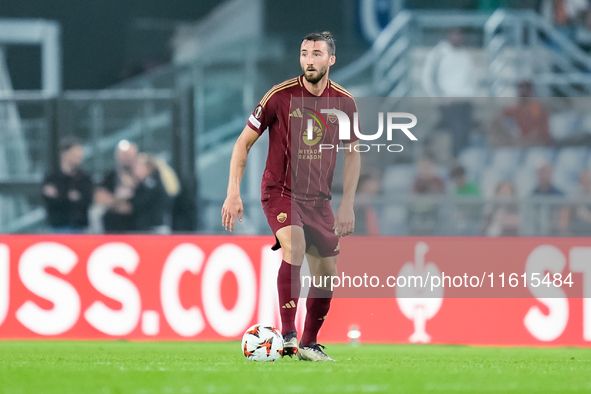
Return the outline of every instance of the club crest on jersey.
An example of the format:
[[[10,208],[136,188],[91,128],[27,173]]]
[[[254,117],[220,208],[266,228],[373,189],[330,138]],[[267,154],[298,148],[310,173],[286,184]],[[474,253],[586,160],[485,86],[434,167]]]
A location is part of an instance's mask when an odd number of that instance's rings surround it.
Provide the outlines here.
[[[287,219],[287,213],[283,213],[283,212],[278,215],[277,214],[277,219],[279,223],[284,223]]]
[[[328,120],[333,124],[337,122],[338,118],[336,114],[331,113],[329,114],[328,115]]]

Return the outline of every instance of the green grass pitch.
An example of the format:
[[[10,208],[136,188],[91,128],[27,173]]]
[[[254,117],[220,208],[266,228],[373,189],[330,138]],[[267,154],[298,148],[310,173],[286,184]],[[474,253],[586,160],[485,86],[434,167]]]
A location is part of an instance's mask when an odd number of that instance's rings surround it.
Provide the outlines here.
[[[0,342],[0,393],[171,393],[345,393],[498,392],[531,393],[554,392],[591,392],[591,348],[512,348],[422,345],[329,345],[326,350],[328,354],[337,359],[338,363],[312,363],[286,359],[271,363],[257,363],[244,360],[238,342],[91,342],[45,341],[15,342]]]

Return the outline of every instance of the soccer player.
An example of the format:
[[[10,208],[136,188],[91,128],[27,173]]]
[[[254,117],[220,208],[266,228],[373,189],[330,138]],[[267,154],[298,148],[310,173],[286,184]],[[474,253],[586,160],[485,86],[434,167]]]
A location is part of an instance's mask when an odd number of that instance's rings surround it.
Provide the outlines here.
[[[339,251],[339,238],[351,234],[354,229],[354,196],[360,172],[360,157],[355,148],[358,143],[356,137],[340,142],[335,114],[322,114],[317,104],[322,101],[327,109],[337,109],[346,113],[352,121],[357,108],[352,95],[328,78],[330,68],[335,62],[335,44],[330,32],[308,34],[302,41],[300,51],[300,64],[304,74],[273,87],[263,98],[250,116],[246,126],[235,144],[232,155],[227,196],[222,209],[222,224],[228,230],[233,231],[236,217],[242,222],[243,206],[240,196],[240,184],[246,164],[249,150],[265,130],[269,128],[269,149],[262,184],[262,207],[276,239],[274,249],[283,248],[283,260],[279,269],[277,282],[282,330],[285,342],[284,355],[298,355],[300,360],[319,361],[335,361],[323,352],[324,346],[317,344],[317,335],[329,311],[332,294],[329,281],[326,286],[310,288],[306,304],[307,312],[303,334],[298,346],[295,319],[300,288],[300,268],[306,255],[314,282],[318,285],[320,278],[336,275],[336,264]],[[342,142],[344,155],[343,198],[335,218],[331,206],[331,186],[337,153],[336,148]],[[317,119],[317,127],[310,138],[307,119]],[[294,99],[303,106],[313,100],[317,109],[294,107]],[[322,151],[319,146],[335,148]]]

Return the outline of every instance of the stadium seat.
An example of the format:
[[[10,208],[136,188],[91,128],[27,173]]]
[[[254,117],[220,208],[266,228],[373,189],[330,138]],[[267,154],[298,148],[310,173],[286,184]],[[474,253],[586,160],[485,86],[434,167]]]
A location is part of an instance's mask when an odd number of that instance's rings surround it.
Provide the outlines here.
[[[586,114],[588,115],[584,115],[581,120],[581,124],[580,131],[584,133],[591,133],[591,114]]]
[[[583,169],[590,170],[591,172],[591,154],[589,154],[584,167]]]
[[[573,195],[578,189],[578,176],[571,174],[564,174],[555,172],[553,176],[553,185],[566,195]]]
[[[386,168],[382,180],[382,189],[387,192],[403,192],[405,193],[410,191],[416,174],[416,169],[414,164],[399,164],[395,165],[392,165]]]
[[[555,173],[564,174],[570,174],[575,173],[578,177],[578,173],[585,167],[588,154],[587,148],[581,147],[567,147],[559,150],[556,157],[554,169]]]
[[[489,150],[485,148],[479,147],[468,147],[461,152],[458,158],[458,160],[465,169],[469,180],[476,180],[480,175],[488,162],[489,156]]]
[[[512,171],[519,166],[522,156],[523,150],[516,148],[500,148],[493,151],[492,156],[490,167],[501,172],[506,171]]]
[[[516,188],[517,195],[520,197],[526,197],[531,196],[535,188],[537,183],[536,178],[536,173],[534,167],[525,167],[517,170],[513,179],[513,182]]]
[[[571,111],[564,112],[556,113],[550,115],[549,123],[550,133],[553,140],[559,141],[567,137],[576,131],[577,125],[580,123],[581,119],[578,113]]]
[[[525,156],[523,164],[523,168],[531,169],[535,169],[541,164],[545,162],[552,163],[554,159],[555,155],[555,151],[551,148],[543,147],[532,147],[525,152]]]
[[[484,197],[493,197],[495,194],[495,190],[498,184],[502,181],[506,180],[510,180],[513,178],[511,172],[507,170],[500,170],[493,167],[489,167],[484,171],[480,180],[480,188]]]

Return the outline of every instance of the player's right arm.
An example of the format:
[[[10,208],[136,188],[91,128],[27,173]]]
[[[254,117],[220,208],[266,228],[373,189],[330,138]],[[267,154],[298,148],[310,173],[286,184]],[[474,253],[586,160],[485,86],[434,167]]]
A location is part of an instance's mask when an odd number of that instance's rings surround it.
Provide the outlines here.
[[[227,196],[222,208],[222,223],[226,230],[233,231],[236,217],[242,222],[243,205],[240,195],[240,185],[244,172],[246,166],[248,153],[253,145],[261,135],[247,125],[242,132],[234,146],[230,164],[230,172],[227,192]]]

